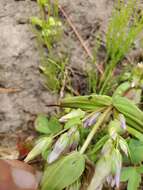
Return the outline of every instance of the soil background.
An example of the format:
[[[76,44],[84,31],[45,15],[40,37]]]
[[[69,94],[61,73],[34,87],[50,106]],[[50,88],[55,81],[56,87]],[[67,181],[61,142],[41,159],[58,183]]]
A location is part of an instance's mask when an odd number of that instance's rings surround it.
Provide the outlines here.
[[[55,111],[54,108],[48,107],[47,104],[57,101],[57,96],[48,91],[43,85],[43,81],[38,68],[40,61],[34,33],[33,35],[29,21],[29,17],[38,15],[38,9],[36,1],[28,0],[0,0],[0,88],[14,88],[19,89],[19,92],[9,93],[4,93],[0,92],[0,132],[1,142],[3,145],[12,144],[16,139],[15,135],[22,132],[27,132],[33,128],[33,122],[37,114],[41,113],[45,113],[47,114]],[[107,28],[107,23],[112,11],[113,4],[113,0],[60,0],[60,5],[62,5],[68,15],[71,19],[88,46],[93,48],[96,34],[100,31],[104,34]],[[68,31],[68,37],[66,38],[67,50],[71,54],[70,63],[74,68],[84,68],[86,63],[87,57],[79,42],[70,28]]]

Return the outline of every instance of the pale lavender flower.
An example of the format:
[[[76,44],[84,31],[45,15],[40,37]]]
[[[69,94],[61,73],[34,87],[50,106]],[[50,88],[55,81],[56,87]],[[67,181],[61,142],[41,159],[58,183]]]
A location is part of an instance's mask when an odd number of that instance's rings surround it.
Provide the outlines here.
[[[84,128],[87,128],[95,124],[98,118],[101,113],[99,112],[97,112],[90,117],[85,120],[83,124]]]
[[[53,162],[59,158],[59,157],[64,151],[68,146],[69,144],[69,138],[68,133],[65,133],[62,135],[61,136],[57,141],[55,144],[55,145],[52,151],[48,157],[48,160],[47,160],[49,164]]]

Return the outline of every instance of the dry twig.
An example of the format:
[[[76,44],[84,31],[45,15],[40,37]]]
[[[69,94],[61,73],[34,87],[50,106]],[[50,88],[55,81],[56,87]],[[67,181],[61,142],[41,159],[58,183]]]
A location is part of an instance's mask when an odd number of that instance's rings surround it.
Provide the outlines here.
[[[0,94],[11,93],[15,93],[20,91],[20,89],[8,88],[0,88]]]
[[[73,30],[75,34],[80,42],[83,48],[87,54],[91,59],[92,61],[94,59],[92,54],[86,45],[84,41],[79,33],[71,20],[66,13],[63,8],[59,5],[59,8],[62,13],[66,19],[68,23]],[[103,74],[103,72],[101,68],[97,65],[96,66],[97,68],[100,73]]]

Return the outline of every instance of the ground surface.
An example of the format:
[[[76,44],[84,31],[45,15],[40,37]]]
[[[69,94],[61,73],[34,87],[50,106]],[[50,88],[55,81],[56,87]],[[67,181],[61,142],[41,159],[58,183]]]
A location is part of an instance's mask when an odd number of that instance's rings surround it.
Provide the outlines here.
[[[0,0],[0,87],[7,88],[15,88],[20,90],[19,92],[11,93],[0,93],[0,134],[3,139],[7,139],[8,134],[13,134],[17,131],[26,130],[30,127],[31,123],[36,115],[41,112],[48,113],[54,109],[46,107],[46,104],[56,101],[56,96],[47,91],[43,86],[43,82],[38,69],[39,59],[38,51],[36,47],[35,39],[28,22],[29,17],[38,14],[37,5],[35,1],[25,0]],[[111,13],[111,9],[113,4],[113,0],[60,0],[60,4],[64,6],[65,10],[70,17],[84,39],[88,45],[92,47],[94,43],[95,34],[99,31],[105,32],[107,25],[107,21]],[[67,48],[71,55],[71,64],[75,67],[84,67],[86,55],[77,39],[71,30],[69,35]]]

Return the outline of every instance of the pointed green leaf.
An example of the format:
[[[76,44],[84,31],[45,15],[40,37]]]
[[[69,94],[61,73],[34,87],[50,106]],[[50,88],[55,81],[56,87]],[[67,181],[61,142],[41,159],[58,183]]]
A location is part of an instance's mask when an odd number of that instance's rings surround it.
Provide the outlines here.
[[[42,190],[61,190],[75,182],[82,174],[84,170],[85,166],[85,160],[84,156],[77,152],[74,152],[62,158],[56,162],[48,166],[45,171],[44,174],[42,181]]]

